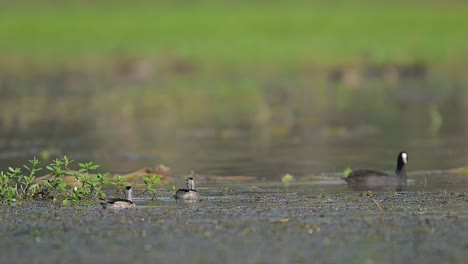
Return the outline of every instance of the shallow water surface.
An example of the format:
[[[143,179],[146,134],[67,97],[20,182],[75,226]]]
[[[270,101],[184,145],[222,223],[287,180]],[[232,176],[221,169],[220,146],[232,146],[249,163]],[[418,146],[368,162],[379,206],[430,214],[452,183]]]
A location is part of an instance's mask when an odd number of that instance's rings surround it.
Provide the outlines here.
[[[236,75],[196,76],[159,76],[145,84],[118,81],[81,79],[71,87],[54,80],[34,80],[21,82],[25,92],[16,94],[15,82],[9,82],[11,94],[0,97],[0,170],[22,165],[35,155],[49,161],[58,156],[67,155],[79,162],[93,161],[101,165],[100,170],[123,174],[162,163],[172,169],[173,183],[160,187],[156,202],[137,196],[135,210],[103,211],[97,202],[64,207],[59,203],[34,201],[15,204],[0,203],[0,263],[142,263],[257,263],[465,263],[468,256],[468,176],[460,169],[458,174],[449,169],[468,165],[467,112],[468,90],[458,81],[441,81],[436,77],[407,80],[393,84],[368,82],[358,87],[320,83],[306,74],[260,77],[255,72]],[[398,151],[409,152],[408,174],[410,181],[407,189],[402,192],[371,192],[350,190],[341,178],[344,168],[369,168],[394,171]],[[184,187],[183,175],[195,170],[198,189],[204,199],[197,203],[175,202],[171,186]],[[287,173],[294,175],[295,180],[282,184],[281,179]],[[237,182],[226,176],[248,176]],[[45,86],[37,91],[33,89],[38,82]]]
[[[30,96],[22,94],[0,97],[0,169],[5,170],[10,166],[20,166],[33,156],[38,156],[49,161],[58,156],[67,155],[80,162],[91,161],[101,165],[102,170],[122,174],[161,163],[173,169],[174,175],[181,176],[193,170],[199,174],[222,176],[244,175],[275,180],[287,173],[300,177],[341,172],[347,167],[394,170],[397,152],[405,150],[409,153],[408,171],[444,170],[468,165],[467,108],[468,93],[463,80],[439,80],[438,76],[405,81],[395,84],[368,82],[356,88],[327,83],[316,83],[317,79],[303,75],[293,75],[285,79],[275,75],[264,80],[253,73],[236,76],[235,82],[227,75],[213,75],[205,82],[198,79],[196,75],[186,79],[179,77],[165,83],[146,86],[130,83],[113,88],[118,84],[91,79],[75,90],[60,86],[48,86]],[[227,86],[223,92],[215,92],[217,81]],[[102,85],[102,89],[92,89],[96,85]],[[47,85],[51,81],[39,79]],[[32,88],[18,87],[28,91]]]
[[[409,189],[403,192],[357,192],[347,189],[346,185],[338,180],[325,184],[307,181],[296,181],[288,184],[271,182],[227,183],[201,182],[199,190],[204,199],[196,203],[177,202],[171,197],[173,193],[167,188],[161,189],[157,201],[151,201],[143,197],[136,198],[137,210],[103,211],[98,204],[64,207],[48,202],[36,202],[17,204],[2,204],[0,208],[1,213],[0,262],[70,263],[113,262],[119,263],[140,262],[174,263],[189,259],[194,263],[297,263],[315,261],[323,263],[357,263],[370,262],[385,263],[406,262],[409,258],[414,263],[464,263],[468,255],[468,210],[467,177],[454,176],[450,179],[463,187],[456,191],[437,190],[429,184],[436,176],[427,175],[415,177]]]

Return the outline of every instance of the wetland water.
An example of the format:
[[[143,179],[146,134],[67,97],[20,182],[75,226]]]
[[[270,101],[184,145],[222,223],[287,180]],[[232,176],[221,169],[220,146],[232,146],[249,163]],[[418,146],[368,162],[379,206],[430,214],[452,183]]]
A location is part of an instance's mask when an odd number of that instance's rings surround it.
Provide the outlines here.
[[[279,77],[266,80],[246,74],[232,81],[229,76],[215,76],[229,87],[217,92],[216,81],[201,81],[196,78],[180,81],[180,77],[174,77],[161,84],[151,80],[146,83],[121,85],[119,81],[80,81],[68,76],[53,76],[47,81],[33,79],[20,84],[31,88],[27,95],[17,92],[14,81],[4,82],[0,99],[0,169],[4,170],[11,166],[20,166],[33,156],[50,158],[67,155],[78,161],[95,161],[105,171],[125,173],[162,163],[171,168],[175,175],[183,175],[193,170],[202,174],[222,176],[243,175],[276,180],[287,172],[299,177],[340,172],[347,167],[357,168],[368,167],[385,170],[394,170],[396,153],[402,150],[408,151],[410,159],[408,171],[444,170],[468,165],[467,112],[468,91],[464,81],[421,79],[403,81],[396,84],[386,84],[369,82],[355,87],[318,82],[313,77],[293,76],[286,81]],[[64,84],[55,79],[72,78]],[[244,87],[253,81],[255,87]],[[95,86],[104,87],[95,90]]]
[[[393,263],[397,262],[442,263],[465,263],[468,256],[467,175],[447,170],[468,165],[467,89],[457,84],[414,80],[401,86],[366,85],[361,88],[324,85],[318,88],[309,80],[301,80],[284,88],[265,87],[254,93],[244,91],[216,93],[212,91],[168,94],[164,87],[156,89],[151,86],[108,89],[102,93],[58,88],[58,92],[20,96],[2,91],[2,124],[0,143],[0,164],[2,170],[22,164],[33,156],[49,157],[65,154],[80,162],[92,160],[101,165],[103,171],[123,173],[162,163],[172,168],[176,186],[183,187],[183,176],[193,169],[200,176],[199,188],[204,200],[193,204],[176,203],[172,198],[172,185],[161,187],[158,201],[137,200],[138,209],[118,212],[102,211],[96,200],[88,205],[64,207],[45,202],[1,204],[0,263],[22,262],[39,263],[143,262],[172,263],[190,260],[196,263]],[[411,183],[405,192],[356,192],[348,189],[339,177],[345,167],[394,170],[397,152],[405,149],[409,154],[408,172]],[[252,176],[255,180],[242,182],[210,181],[210,176]],[[287,173],[295,174],[296,180],[286,185],[279,180]],[[205,83],[189,82],[196,87]],[[230,85],[242,85],[242,79]],[[373,199],[383,206],[382,212]]]
[[[465,191],[424,190],[427,186],[416,184],[431,176],[427,175],[414,178],[415,184],[407,191],[399,193],[387,192],[351,192],[339,181],[328,183],[295,182],[288,185],[262,182],[240,183],[205,183],[198,189],[204,199],[197,203],[178,203],[170,197],[173,192],[162,189],[158,200],[154,202],[139,198],[136,202],[139,208],[133,210],[103,211],[97,203],[88,206],[62,207],[40,202],[15,205],[1,204],[1,215],[0,262],[5,263],[80,263],[103,262],[124,263],[139,262],[168,263],[182,262],[188,259],[193,263],[396,263],[465,263],[468,256],[468,198]],[[466,177],[451,175],[450,179],[466,189]],[[372,200],[376,200],[384,207],[382,212]]]

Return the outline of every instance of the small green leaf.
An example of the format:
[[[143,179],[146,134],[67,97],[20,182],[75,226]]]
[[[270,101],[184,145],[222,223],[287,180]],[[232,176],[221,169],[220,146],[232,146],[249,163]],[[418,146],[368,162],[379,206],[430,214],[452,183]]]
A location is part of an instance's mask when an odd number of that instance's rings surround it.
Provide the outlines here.
[[[343,170],[343,174],[344,178],[347,178],[352,171],[352,169],[348,167],[347,168]]]

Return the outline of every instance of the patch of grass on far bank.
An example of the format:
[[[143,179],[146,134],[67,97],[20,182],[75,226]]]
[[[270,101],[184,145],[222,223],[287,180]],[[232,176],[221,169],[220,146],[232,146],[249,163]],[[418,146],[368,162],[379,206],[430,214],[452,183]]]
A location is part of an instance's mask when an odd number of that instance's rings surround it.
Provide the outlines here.
[[[117,54],[126,53],[133,56],[147,56],[157,58],[174,54],[212,65],[224,64],[251,65],[312,63],[319,65],[333,65],[354,62],[363,56],[367,56],[376,62],[398,61],[403,62],[423,61],[435,64],[449,64],[463,62],[468,56],[468,35],[463,25],[468,25],[468,4],[448,2],[399,1],[395,3],[376,3],[372,1],[348,1],[338,5],[328,4],[324,1],[313,3],[307,1],[283,2],[226,2],[203,1],[197,4],[165,1],[159,3],[145,2],[138,4],[123,1],[95,4],[91,3],[81,4],[77,1],[66,4],[53,4],[49,2],[23,1],[22,4],[5,4],[0,11],[0,53],[3,63],[20,59],[42,61],[47,63],[78,62],[86,59],[101,61]]]

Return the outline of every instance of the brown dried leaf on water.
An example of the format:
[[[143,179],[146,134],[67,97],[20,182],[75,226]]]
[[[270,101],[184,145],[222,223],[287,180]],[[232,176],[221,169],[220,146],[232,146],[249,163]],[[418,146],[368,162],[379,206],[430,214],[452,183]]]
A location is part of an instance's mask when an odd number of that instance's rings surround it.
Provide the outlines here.
[[[165,166],[165,165],[160,164],[154,168],[149,167],[141,169],[121,176],[123,178],[129,181],[142,180],[146,177],[157,175],[161,180],[161,184],[166,184],[172,182],[172,177],[170,176],[171,170],[170,168]]]

